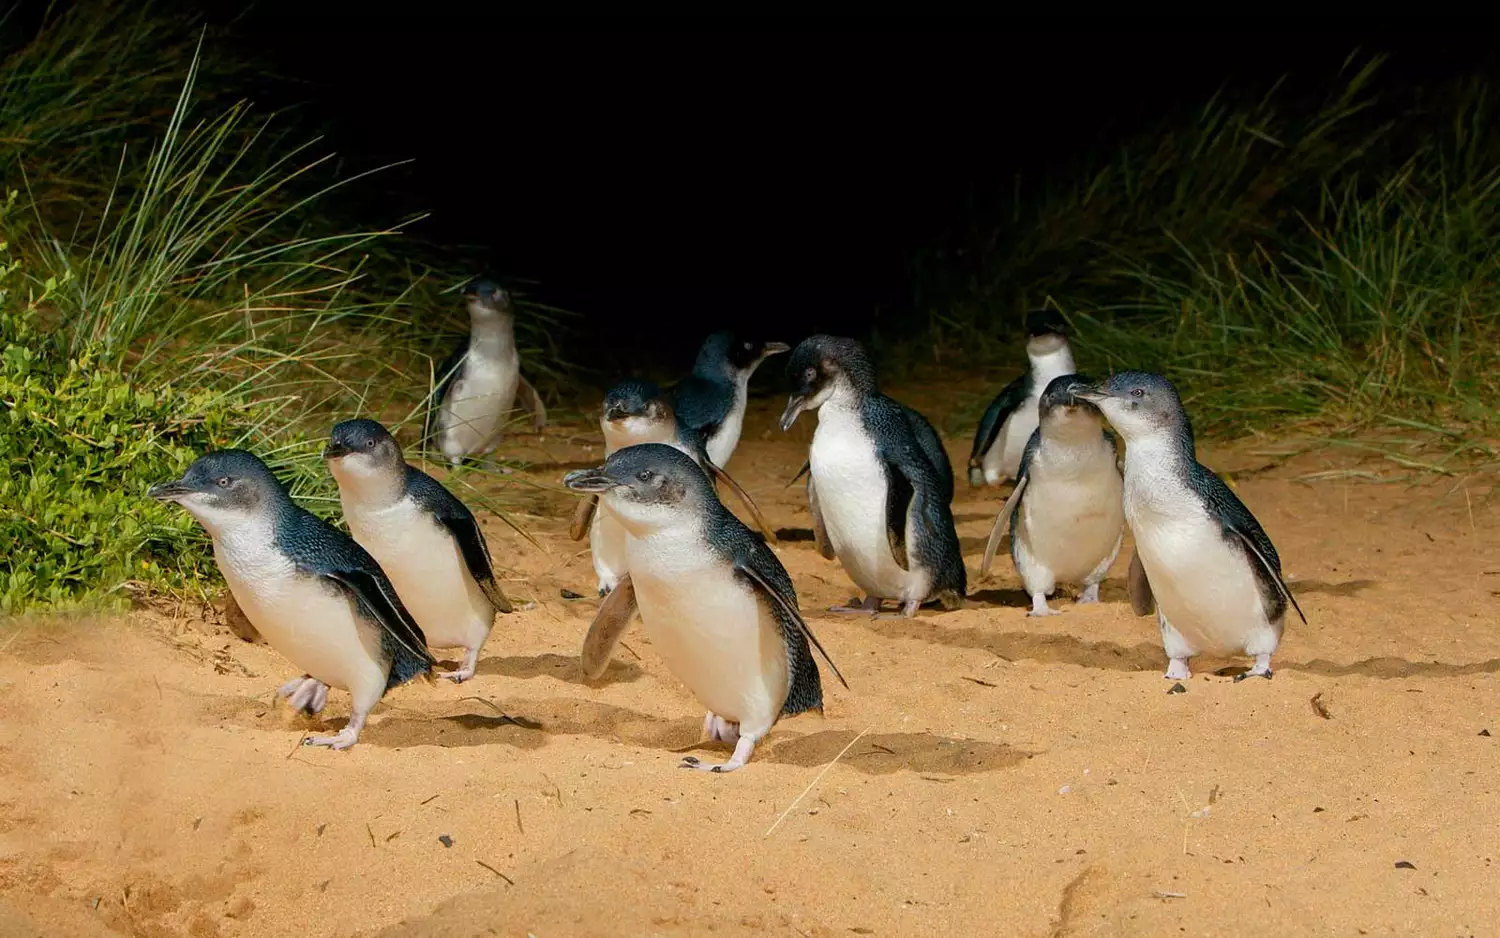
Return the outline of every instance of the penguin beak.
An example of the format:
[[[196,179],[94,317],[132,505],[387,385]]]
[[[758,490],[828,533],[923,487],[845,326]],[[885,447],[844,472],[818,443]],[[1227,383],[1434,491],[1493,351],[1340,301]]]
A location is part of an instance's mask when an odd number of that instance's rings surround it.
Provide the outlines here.
[[[780,427],[784,432],[790,429],[804,408],[807,399],[806,395],[793,394],[790,397],[786,407],[780,419]]]
[[[617,405],[612,405],[605,410],[604,416],[605,420],[612,423],[633,416],[624,408]]]
[[[592,493],[603,493],[622,485],[609,476],[601,466],[600,468],[576,470],[568,473],[563,480],[565,486],[576,491]]]
[[[780,342],[767,342],[764,346],[763,353],[763,357],[781,353],[789,352],[791,348],[788,344]]]
[[[322,458],[326,461],[337,459],[350,454],[352,452],[347,446],[340,442],[334,440],[330,440],[322,454]]]
[[[147,490],[147,496],[153,499],[164,502],[170,502],[190,493],[194,490],[179,480],[154,484]]]
[[[1071,391],[1074,398],[1096,404],[1103,401],[1110,399],[1111,395],[1096,386],[1092,388],[1079,388]]]

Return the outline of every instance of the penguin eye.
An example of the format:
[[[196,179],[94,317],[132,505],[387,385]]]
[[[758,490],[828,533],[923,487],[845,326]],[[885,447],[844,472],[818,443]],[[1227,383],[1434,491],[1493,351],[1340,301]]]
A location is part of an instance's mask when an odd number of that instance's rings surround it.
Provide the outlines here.
[[[1144,393],[1143,389],[1139,388],[1134,388],[1131,390],[1131,394],[1133,397],[1140,398],[1144,397]]]
[[[216,480],[216,484],[221,488],[225,488],[229,487],[231,481],[229,477],[223,476]]]
[[[366,441],[365,448],[372,450],[375,448],[376,442],[375,438],[371,438]]]
[[[816,380],[817,376],[817,369],[810,367],[805,370],[804,377],[805,380],[810,383]]]
[[[753,344],[749,342],[743,343],[743,348],[747,351],[753,350]]]
[[[644,483],[650,482],[654,477],[654,472],[649,469],[642,469],[637,475],[638,480]]]

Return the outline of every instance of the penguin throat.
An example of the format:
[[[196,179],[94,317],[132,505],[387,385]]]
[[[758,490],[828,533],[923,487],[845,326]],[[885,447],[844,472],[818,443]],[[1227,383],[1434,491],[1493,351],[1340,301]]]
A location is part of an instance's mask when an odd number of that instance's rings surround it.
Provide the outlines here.
[[[514,319],[509,314],[471,308],[471,328],[469,348],[470,354],[489,359],[500,360],[515,348],[514,335]]]
[[[341,498],[371,508],[386,507],[395,503],[404,495],[404,473],[386,468],[351,464],[350,457],[345,457],[336,467],[330,465],[330,470],[339,486]]]
[[[1037,340],[1028,343],[1028,355],[1034,380],[1034,393],[1040,394],[1045,390],[1046,384],[1056,377],[1075,373],[1076,368],[1071,348],[1067,341],[1058,337],[1043,337],[1054,341],[1045,343]]]

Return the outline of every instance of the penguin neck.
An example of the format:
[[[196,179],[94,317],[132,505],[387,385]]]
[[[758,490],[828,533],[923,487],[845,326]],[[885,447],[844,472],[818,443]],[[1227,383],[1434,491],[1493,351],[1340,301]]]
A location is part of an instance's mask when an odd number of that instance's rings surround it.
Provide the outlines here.
[[[378,510],[392,506],[405,495],[405,467],[394,470],[388,468],[370,472],[332,471],[340,490],[341,503],[367,510]]]
[[[1174,476],[1184,474],[1187,468],[1195,459],[1191,437],[1171,427],[1165,427],[1150,433],[1127,439],[1125,449],[1125,463],[1127,472],[1133,470],[1145,476],[1168,472]]]
[[[470,355],[493,360],[502,360],[515,353],[514,327],[514,318],[506,313],[485,312],[481,314],[471,310],[471,328],[469,346]]]
[[[1060,445],[1064,447],[1074,447],[1091,442],[1103,442],[1102,425],[1098,419],[1089,419],[1086,415],[1076,414],[1069,417],[1043,419],[1040,424],[1040,430],[1043,441]]]
[[[820,405],[820,410],[828,410],[839,413],[858,413],[862,403],[873,391],[858,387],[846,377],[840,377],[836,382],[830,394]]]
[[[1063,340],[1057,348],[1034,352],[1028,348],[1028,354],[1033,380],[1033,393],[1039,395],[1043,392],[1050,381],[1060,376],[1075,373],[1076,368],[1070,344]]]

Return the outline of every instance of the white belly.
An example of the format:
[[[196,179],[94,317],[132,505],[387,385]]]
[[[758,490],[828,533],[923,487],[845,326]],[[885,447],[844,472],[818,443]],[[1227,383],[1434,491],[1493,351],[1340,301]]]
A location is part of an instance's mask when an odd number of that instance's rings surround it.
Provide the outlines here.
[[[356,541],[377,560],[395,588],[400,599],[425,634],[428,645],[435,648],[481,648],[492,626],[495,610],[470,574],[457,541],[409,498],[402,498],[389,507],[373,511],[344,502],[344,516]]]
[[[1197,653],[1226,654],[1240,653],[1252,638],[1265,635],[1269,627],[1257,580],[1241,550],[1224,539],[1221,527],[1197,502],[1164,486],[1155,486],[1151,492],[1142,495],[1133,481],[1126,491],[1125,509],[1142,563],[1160,611]]]
[[[886,526],[886,475],[855,413],[829,403],[818,410],[819,419],[808,457],[828,540],[852,581],[869,595],[884,599],[925,600],[930,577],[920,570],[913,555],[907,554],[912,571],[902,570],[891,553]]]
[[[519,381],[519,360],[492,361],[473,357],[473,352],[465,364],[462,377],[455,381],[441,409],[441,449],[445,457],[450,459],[487,452],[498,440],[508,415],[513,408]]]
[[[349,690],[356,700],[378,700],[384,691],[389,665],[381,645],[379,628],[359,619],[353,600],[331,584],[298,573],[284,556],[263,546],[269,544],[269,532],[244,532],[239,536],[224,534],[214,540],[215,558],[238,605],[264,639],[298,669],[332,687]]]
[[[746,387],[736,384],[734,403],[720,427],[719,431],[707,441],[706,447],[710,460],[718,467],[725,468],[737,446],[742,430],[747,401],[747,392]]]
[[[763,735],[778,718],[788,691],[787,649],[775,622],[752,590],[736,581],[729,567],[712,554],[695,531],[661,533],[629,540],[629,562],[640,615],[653,647],[676,677],[690,689],[707,710],[741,726],[741,733]]]
[[[993,484],[1017,477],[1024,450],[1033,432],[1039,426],[1039,394],[1032,394],[1003,423],[996,441],[985,455],[982,463],[987,483]]]
[[[590,530],[590,545],[592,562],[597,576],[599,589],[611,591],[628,571],[626,544],[629,534],[600,499]]]
[[[1017,552],[1046,568],[1057,582],[1079,584],[1116,554],[1124,526],[1123,485],[1112,451],[1101,439],[1096,452],[1083,460],[1048,460],[1045,443],[1035,456],[1021,504],[1016,533],[1022,551]]]

